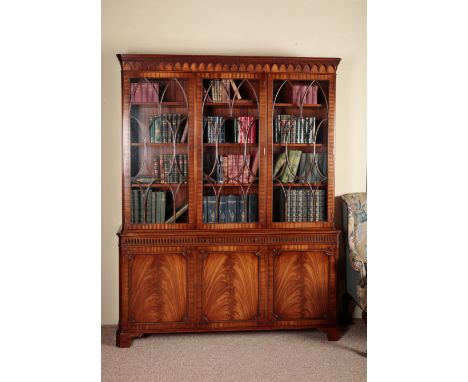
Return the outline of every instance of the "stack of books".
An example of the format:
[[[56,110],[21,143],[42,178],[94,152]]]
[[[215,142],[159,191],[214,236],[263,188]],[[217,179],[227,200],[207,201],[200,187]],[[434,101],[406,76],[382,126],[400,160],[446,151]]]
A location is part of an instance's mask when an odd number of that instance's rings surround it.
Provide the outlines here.
[[[180,114],[162,114],[162,115],[153,117],[150,121],[150,143],[167,143],[178,142],[183,143],[187,141],[188,131],[188,124],[186,115]]]
[[[287,95],[288,99],[292,99],[293,104],[299,105],[302,104],[317,104],[318,89],[318,85],[313,85],[307,90],[308,86],[309,85],[295,84],[287,89],[289,89],[289,94]]]
[[[227,120],[222,116],[208,116],[204,118],[204,142],[209,143],[227,143],[225,142],[234,143],[256,143],[257,137],[257,122],[253,116],[241,116],[235,119]],[[229,123],[228,128],[225,126]]]
[[[279,201],[281,208],[281,221],[290,222],[301,222],[322,221],[326,220],[326,206],[325,202],[326,190],[312,190],[308,188],[298,188],[296,189],[289,189],[286,197],[282,190],[279,190]]]
[[[170,154],[166,154],[164,155],[156,155],[154,159],[153,164],[155,183],[182,183],[186,181],[188,177],[188,158],[187,154],[178,154],[174,155]]]
[[[288,150],[286,159],[286,152],[281,153],[276,160],[273,169],[273,178],[282,183],[317,183],[326,179],[327,173],[327,153],[323,152],[315,153],[315,162],[314,159],[314,153],[305,153],[298,150]]]
[[[249,183],[250,174],[249,170],[250,164],[250,156],[251,155],[247,154],[244,162],[244,156],[236,154],[231,154],[224,156],[220,155],[217,165],[217,183],[237,183],[234,179],[241,183]]]
[[[253,116],[239,116],[238,121],[239,129],[236,142],[241,143],[256,143],[256,121]]]
[[[221,195],[219,199],[219,203],[217,203],[217,196],[203,196],[203,223],[223,223],[246,222],[258,222],[258,195],[251,194],[245,198],[241,195]]]
[[[146,223],[145,220],[145,200],[143,196],[143,192],[139,189],[132,189],[131,200],[132,205],[131,214],[131,224],[138,224],[147,223],[151,224],[158,223],[165,223],[166,205],[166,191],[158,191],[148,190],[146,200]]]
[[[292,115],[281,115],[275,115],[273,125],[274,123],[274,143],[317,143],[316,138],[317,133],[316,126],[316,117],[299,117]]]
[[[144,81],[145,82],[131,83],[131,103],[157,103],[159,98],[159,83],[152,83]]]
[[[211,102],[226,102],[230,100],[230,80],[214,80],[212,81],[211,92]]]

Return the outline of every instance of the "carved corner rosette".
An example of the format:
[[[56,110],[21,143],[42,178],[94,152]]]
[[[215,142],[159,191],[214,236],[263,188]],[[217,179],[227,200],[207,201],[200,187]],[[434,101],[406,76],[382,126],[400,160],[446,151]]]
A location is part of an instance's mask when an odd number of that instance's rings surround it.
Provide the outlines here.
[[[208,319],[206,315],[203,314],[200,321],[201,322],[199,323],[204,325],[208,323]]]
[[[281,318],[278,314],[274,313],[273,313],[271,317],[272,322],[276,322],[281,320]]]
[[[208,255],[208,252],[205,250],[199,250],[200,254],[201,261],[203,261],[203,263]]]

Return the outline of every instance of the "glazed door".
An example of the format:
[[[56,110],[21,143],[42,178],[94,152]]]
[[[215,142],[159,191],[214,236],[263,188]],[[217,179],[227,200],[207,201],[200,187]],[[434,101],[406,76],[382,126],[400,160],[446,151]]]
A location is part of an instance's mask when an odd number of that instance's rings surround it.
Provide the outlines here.
[[[200,250],[199,257],[199,274],[200,280],[198,293],[199,299],[198,310],[199,324],[201,328],[220,329],[234,327],[255,327],[264,320],[264,314],[266,298],[265,257],[263,249],[253,249],[236,247],[222,248],[209,248]]]
[[[273,248],[269,254],[269,284],[268,315],[274,326],[284,326],[312,324],[318,321],[329,322],[336,318],[335,309],[336,303],[335,276],[335,261],[334,250],[308,249],[291,249]]]
[[[193,278],[189,269],[193,266],[191,255],[185,250],[171,252],[139,253],[129,255],[128,278],[128,321],[130,326],[134,328],[162,328],[167,327],[176,328],[191,327],[194,317],[194,305],[189,296],[193,295]]]

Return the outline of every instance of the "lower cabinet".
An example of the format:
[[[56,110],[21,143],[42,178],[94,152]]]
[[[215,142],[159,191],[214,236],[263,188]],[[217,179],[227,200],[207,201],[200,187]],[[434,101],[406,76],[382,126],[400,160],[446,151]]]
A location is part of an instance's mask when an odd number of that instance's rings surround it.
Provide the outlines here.
[[[148,246],[121,247],[120,260],[120,318],[117,336],[118,346],[125,347],[130,346],[132,338],[148,333],[268,329],[315,328],[326,331],[329,339],[335,340],[339,338],[336,321],[336,262],[337,246],[305,244],[286,244],[277,246],[263,245],[229,245],[181,247],[161,246]]]
[[[201,317],[200,324],[204,327],[219,328],[255,326],[261,315],[261,309],[265,304],[265,294],[264,277],[262,277],[262,269],[264,269],[264,257],[260,251],[240,248],[231,248],[227,250],[220,250],[207,248],[200,251],[201,270],[200,275],[200,311]]]
[[[191,303],[189,293],[193,288],[192,278],[189,273],[190,263],[190,254],[182,251],[156,253],[137,253],[129,255],[128,266],[128,320],[130,325],[138,327],[142,325],[149,327],[167,326],[176,325],[180,327],[189,326],[191,320],[190,307]]]
[[[335,316],[334,309],[336,301],[335,278],[335,255],[325,250],[318,250],[302,249],[304,250],[275,248],[270,251],[269,255],[271,272],[270,280],[269,308],[271,321],[277,326],[305,324],[309,321],[322,321],[333,320]]]

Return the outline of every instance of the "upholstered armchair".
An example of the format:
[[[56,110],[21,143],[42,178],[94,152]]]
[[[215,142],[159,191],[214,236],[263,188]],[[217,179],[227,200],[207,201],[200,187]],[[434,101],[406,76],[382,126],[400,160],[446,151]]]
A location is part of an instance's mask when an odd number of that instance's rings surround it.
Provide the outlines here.
[[[347,292],[363,311],[362,316],[365,322],[367,321],[367,193],[350,193],[342,196],[343,222],[344,239],[346,243],[346,286]]]

